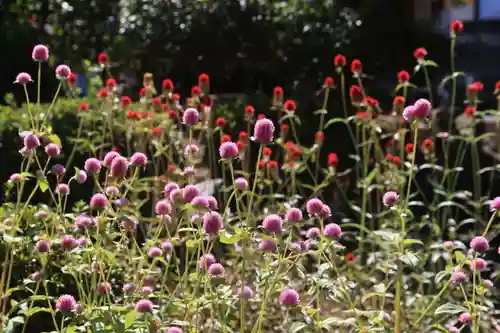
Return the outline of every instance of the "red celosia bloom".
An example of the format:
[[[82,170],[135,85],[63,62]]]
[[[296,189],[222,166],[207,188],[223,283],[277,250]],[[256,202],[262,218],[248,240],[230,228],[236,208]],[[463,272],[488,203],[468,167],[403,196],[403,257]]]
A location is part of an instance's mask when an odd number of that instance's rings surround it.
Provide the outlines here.
[[[77,74],[73,73],[72,73],[67,77],[67,81],[69,85],[73,86],[76,82],[77,78]]]
[[[276,97],[282,97],[283,95],[283,90],[280,86],[276,86],[273,91],[273,95]]]
[[[245,148],[245,142],[241,141],[237,141],[236,144],[240,152],[241,151]]]
[[[476,108],[475,108],[471,106],[467,106],[464,111],[464,113],[468,116],[472,117],[475,116],[476,112]]]
[[[109,94],[108,90],[106,89],[103,89],[99,90],[97,97],[98,96],[100,98],[106,98]]]
[[[152,114],[148,112],[143,111],[143,112],[140,113],[141,118],[145,119],[146,118],[150,117]]]
[[[360,101],[362,97],[361,90],[361,88],[360,87],[356,85],[352,85],[350,88],[349,94],[352,100],[355,101]]]
[[[167,112],[169,107],[169,105],[165,103],[163,103],[162,106],[162,110],[163,112]]]
[[[358,119],[368,119],[370,118],[370,114],[367,112],[356,112],[355,117]]]
[[[384,158],[388,161],[392,161],[393,157],[394,157],[391,153],[387,153],[386,156],[386,158]]]
[[[198,83],[201,87],[201,85],[205,85],[209,83],[209,76],[207,74],[203,73],[199,75],[198,79]]]
[[[128,96],[123,96],[121,99],[120,104],[122,108],[127,108],[132,102],[130,97]]]
[[[281,127],[281,132],[284,134],[288,132],[289,128],[290,127],[286,124],[282,124]]]
[[[406,143],[405,149],[406,153],[412,153],[414,149],[414,145],[412,143],[408,143],[407,145]]]
[[[396,96],[394,99],[393,104],[396,105],[404,105],[405,103],[405,98],[402,96]]]
[[[259,114],[257,118],[259,120],[266,118],[265,117],[265,115],[263,114]]]
[[[161,99],[158,97],[154,97],[151,102],[152,102],[152,104],[157,106],[161,104]]]
[[[129,110],[127,112],[127,118],[129,119],[136,120],[134,119],[139,119],[139,113],[137,111]]]
[[[270,148],[266,147],[264,147],[263,152],[264,155],[266,156],[270,156],[272,154],[272,150]]]
[[[145,87],[144,87],[140,89],[139,94],[140,97],[143,97],[148,93],[149,89]]]
[[[464,27],[464,25],[462,21],[458,20],[454,20],[451,24],[450,27],[450,31],[454,33],[458,33],[463,31]]]
[[[410,74],[407,71],[403,70],[398,73],[398,79],[399,83],[406,83],[408,82],[410,78]]]
[[[324,133],[321,131],[319,131],[315,133],[315,138],[316,142],[323,142],[324,140]]]
[[[260,162],[259,160],[258,167],[260,169],[264,169],[266,165],[266,162],[262,160]]]
[[[368,96],[365,99],[364,103],[372,107],[377,107],[379,104],[378,100],[372,97]]]
[[[116,152],[120,152],[120,148],[117,146],[113,146],[112,151]]]
[[[168,79],[164,79],[162,82],[162,89],[165,91],[170,92],[174,90],[174,85],[172,81],[173,80]]]
[[[176,110],[172,109],[171,108],[168,112],[168,117],[174,119],[172,118],[177,118],[178,114]]]
[[[107,79],[106,83],[106,87],[109,89],[111,89],[115,87],[116,85],[116,80],[114,78],[111,78]]]
[[[231,137],[230,136],[226,134],[227,135],[223,135],[221,138],[221,143],[229,142],[231,141]]]
[[[177,167],[173,164],[169,164],[168,167],[168,171],[171,172],[175,170],[176,170]]]
[[[399,156],[394,156],[392,159],[392,163],[397,166],[399,166],[401,164],[401,160]]]
[[[86,112],[88,109],[88,104],[86,103],[83,103],[79,104],[79,110],[82,111]]]
[[[475,93],[483,91],[484,87],[484,86],[481,82],[477,81],[468,85],[467,90],[468,92]]]
[[[346,57],[344,56],[345,55],[339,54],[335,56],[334,61],[334,65],[337,67],[344,67],[346,64]]]
[[[357,73],[361,72],[362,68],[362,64],[360,60],[358,59],[354,59],[351,63],[351,72],[353,73]]]
[[[244,110],[245,115],[249,116],[253,116],[253,115],[255,112],[255,110],[253,106],[251,105],[247,105]]]
[[[105,52],[103,52],[99,54],[97,58],[99,64],[106,64],[108,61],[108,54]]]
[[[191,94],[192,96],[196,96],[201,94],[201,88],[198,86],[193,86],[191,89]]]
[[[176,102],[178,102],[180,99],[180,95],[176,93],[172,95],[171,99]]]
[[[248,139],[248,133],[244,131],[240,131],[239,136],[239,140],[244,141]]]
[[[428,138],[426,138],[423,142],[423,147],[428,150],[432,149],[433,145],[433,143],[432,139]]]
[[[324,80],[324,84],[323,84],[325,88],[333,88],[334,86],[334,79],[331,77],[326,77]]]
[[[267,162],[267,167],[271,169],[274,169],[278,167],[278,165],[277,161],[271,161]]]
[[[495,87],[495,93],[498,93],[500,90],[500,81],[497,81]]]
[[[160,136],[162,131],[161,132],[161,128],[157,127],[155,128],[153,128],[151,132],[152,134],[152,135],[156,136]]]
[[[338,157],[336,153],[329,153],[328,156],[328,165],[331,166],[335,167],[338,166]]]
[[[356,256],[352,253],[347,253],[345,257],[346,261],[351,262],[356,260]]]
[[[286,100],[284,104],[284,108],[286,111],[293,112],[296,110],[296,105],[295,101],[291,100]]]
[[[226,120],[222,117],[218,117],[216,120],[216,126],[223,127],[226,125]]]
[[[426,57],[428,53],[426,49],[424,48],[419,48],[414,51],[414,57],[418,60],[422,60]]]

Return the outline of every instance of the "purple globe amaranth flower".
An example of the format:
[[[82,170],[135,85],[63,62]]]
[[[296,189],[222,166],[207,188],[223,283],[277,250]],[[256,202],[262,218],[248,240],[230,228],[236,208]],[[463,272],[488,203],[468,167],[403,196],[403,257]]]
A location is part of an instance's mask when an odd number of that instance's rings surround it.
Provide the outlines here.
[[[130,159],[130,163],[135,166],[146,166],[148,161],[147,157],[144,153],[138,152],[137,152],[133,154]]]
[[[115,186],[107,186],[105,189],[105,193],[110,197],[115,197],[119,195],[120,193],[119,189]]]
[[[319,216],[324,219],[331,217],[331,210],[329,206],[325,204],[326,205],[323,205],[321,213],[320,212]]]
[[[103,164],[107,167],[111,167],[113,161],[116,157],[120,156],[120,154],[114,151],[111,151],[106,154],[103,160]]]
[[[209,266],[208,271],[209,275],[214,276],[220,276],[224,274],[225,270],[223,266],[219,263],[214,263]]]
[[[467,275],[462,271],[458,269],[457,269],[453,271],[451,276],[451,280],[454,285],[456,285],[467,282],[469,279]]]
[[[75,218],[75,225],[74,223],[75,228],[81,231],[85,231],[85,230],[94,228],[98,225],[96,221],[93,217],[88,215],[84,213],[79,215]]]
[[[183,173],[186,175],[195,175],[196,173],[196,171],[195,167],[191,166],[188,166],[184,168]]]
[[[24,178],[21,174],[17,173],[13,173],[15,174],[12,174],[9,178],[10,181],[15,183],[20,182],[24,180]]]
[[[63,250],[71,250],[77,247],[78,246],[77,242],[73,236],[69,235],[64,235],[61,239],[60,243]]]
[[[75,299],[73,296],[69,295],[61,295],[58,299],[56,303],[56,309],[59,311],[67,313],[71,312],[75,310],[77,304]]]
[[[222,227],[223,224],[222,217],[219,213],[214,211],[209,211],[211,212],[206,212],[203,217],[203,227],[204,231],[208,234],[215,234],[219,232]]]
[[[499,211],[500,209],[500,197],[495,197],[490,203],[490,210],[493,211]]]
[[[86,182],[87,178],[87,173],[83,170],[79,170],[77,174],[75,176],[76,181],[80,184],[82,184]]]
[[[478,271],[480,272],[486,270],[486,269],[488,265],[486,261],[487,260],[485,260],[481,258],[475,258],[477,259],[473,259],[470,263],[470,269],[474,271]]]
[[[425,118],[430,116],[432,108],[432,105],[429,100],[425,99],[421,99],[417,100],[414,104],[415,109],[414,116],[420,118]]]
[[[144,276],[142,280],[144,285],[153,286],[155,285],[155,279],[153,275],[148,275]]]
[[[218,204],[217,199],[213,196],[207,196],[205,197],[208,203],[208,208],[212,210],[217,210],[218,208]]]
[[[197,196],[199,196],[199,191],[197,187],[193,185],[188,185],[184,187],[182,191],[183,197],[183,199],[185,203],[189,203]]]
[[[249,299],[253,297],[253,291],[248,285],[244,285],[243,287],[243,291],[239,286],[237,293],[238,297],[242,299]]]
[[[64,166],[60,164],[57,164],[53,166],[51,170],[52,173],[58,176],[61,176],[65,174],[65,170],[66,171]]]
[[[122,291],[125,293],[131,293],[135,291],[136,289],[136,285],[132,283],[128,283],[124,285],[123,284]]]
[[[289,222],[298,222],[302,220],[303,219],[303,215],[301,210],[297,208],[293,207],[288,210],[285,215],[285,219]]]
[[[185,148],[184,153],[186,155],[195,155],[199,153],[199,146],[195,144],[187,144]]]
[[[337,238],[339,237],[341,233],[341,229],[340,226],[334,223],[329,223],[331,224],[327,224],[324,228],[324,235],[329,238]]]
[[[279,298],[280,304],[286,306],[294,306],[299,304],[300,300],[298,292],[293,289],[287,288],[282,291]]]
[[[467,312],[462,312],[464,313],[460,314],[459,319],[458,317],[459,322],[463,323],[464,324],[468,324],[472,323],[472,316],[471,314]]]
[[[320,229],[316,227],[312,227],[306,231],[306,237],[309,239],[313,239],[319,237],[321,232],[320,233]]]
[[[16,77],[16,81],[15,79],[14,83],[25,85],[28,84],[28,83],[33,81],[30,75],[30,74],[24,72],[20,72]]]
[[[25,136],[24,137],[24,147],[28,150],[35,149],[40,146],[40,142],[38,137],[34,134],[32,133],[30,133]]]
[[[158,247],[154,246],[148,249],[148,257],[151,258],[158,257],[163,255],[163,251]]]
[[[395,204],[399,199],[399,196],[397,192],[391,191],[387,191],[389,192],[384,193],[382,200],[383,204],[386,206],[391,206]]]
[[[191,204],[199,208],[209,208],[209,203],[206,196],[196,196],[196,197],[192,199]]]
[[[266,118],[264,118],[256,121],[254,128],[254,137],[258,142],[263,143],[269,143],[273,141],[275,128],[274,123],[270,120]]]
[[[76,241],[78,246],[83,247],[89,244],[90,243],[89,239],[84,236],[79,237]]]
[[[164,241],[161,243],[161,247],[164,251],[169,252],[171,252],[173,250],[173,246],[171,242],[169,241]]]
[[[43,45],[39,44],[41,45],[37,45],[33,48],[32,55],[32,59],[35,61],[40,62],[44,62],[48,60],[49,58],[49,51],[47,47],[48,46]]]
[[[308,202],[306,204],[306,209],[309,214],[313,216],[317,216],[321,214],[322,213],[324,204],[323,203],[320,199],[316,198],[315,198],[308,200]]]
[[[237,157],[239,155],[239,151],[237,145],[233,142],[225,142],[220,145],[219,150],[219,154],[222,159],[228,159]]]
[[[115,200],[115,204],[118,206],[126,206],[124,205],[128,204],[129,200],[126,198],[119,198]]]
[[[212,254],[208,253],[201,256],[199,260],[199,265],[200,269],[208,269],[212,264],[216,263],[216,259],[215,258]]]
[[[167,329],[167,333],[182,333],[182,330],[180,328],[176,327],[170,327]]]
[[[57,144],[53,143],[49,143],[45,148],[45,153],[50,157],[54,157],[60,154],[60,148]]]
[[[481,236],[477,236],[473,238],[470,243],[470,248],[474,250],[476,252],[482,253],[487,251],[489,247],[489,243],[487,239],[485,237]]]
[[[172,210],[171,206],[169,202],[165,200],[161,200],[157,202],[155,206],[155,211],[157,215],[167,215],[171,214]]]
[[[116,156],[111,163],[110,171],[110,175],[115,178],[120,178],[118,179],[124,178],[127,174],[129,163],[125,157],[120,156]]]
[[[145,294],[149,294],[153,293],[154,289],[153,287],[149,286],[143,286],[141,289],[141,293]]]
[[[416,112],[416,107],[412,105],[408,105],[403,111],[403,118],[408,122],[410,122],[414,120]]]
[[[267,231],[268,232],[277,233],[281,233],[282,229],[282,220],[280,216],[275,214],[272,214],[265,217],[262,226],[263,224],[263,229]]]
[[[193,126],[197,124],[195,123],[198,123],[200,116],[198,110],[194,108],[189,108],[185,110],[183,114],[183,123],[189,126]]]
[[[173,190],[177,190],[180,189],[179,185],[175,183],[171,182],[171,183],[166,184],[164,188],[164,197],[166,198],[170,198],[170,194]]]
[[[57,185],[55,192],[60,195],[65,196],[69,195],[70,191],[70,189],[68,185],[63,183]]]
[[[308,251],[309,247],[307,243],[308,242],[300,241],[296,241],[290,245],[290,250],[295,253],[303,253]]]
[[[36,246],[37,251],[41,253],[46,253],[50,251],[51,245],[50,241],[42,239],[37,241],[35,246]]]
[[[143,300],[139,300],[135,305],[135,311],[139,313],[147,313],[152,312],[153,308],[153,304],[150,300],[146,299],[141,299]]]
[[[71,69],[66,65],[59,65],[58,67],[57,65],[56,71],[55,71],[57,79],[62,80],[66,80],[71,74]]]
[[[96,289],[97,294],[103,295],[106,294],[111,293],[112,289],[112,287],[110,283],[106,282],[101,282],[97,284]]]
[[[244,178],[242,177],[238,177],[240,178],[235,179],[235,184],[237,189],[242,190],[247,190],[249,187],[248,181]]]
[[[92,196],[90,202],[90,207],[94,209],[102,209],[107,207],[109,203],[108,199],[107,199],[106,195],[105,195],[101,193],[97,193]]]
[[[277,245],[275,241],[268,239],[264,239],[260,241],[259,245],[259,249],[264,252],[270,253],[271,252],[275,252],[277,249]]]
[[[98,159],[94,158],[90,158],[86,160],[84,166],[85,171],[89,173],[99,173],[101,169],[101,163]]]

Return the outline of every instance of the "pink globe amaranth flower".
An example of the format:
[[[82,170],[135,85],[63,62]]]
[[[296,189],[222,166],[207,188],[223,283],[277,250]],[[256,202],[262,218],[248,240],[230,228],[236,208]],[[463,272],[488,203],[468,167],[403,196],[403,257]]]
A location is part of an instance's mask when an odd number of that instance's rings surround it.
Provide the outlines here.
[[[313,239],[319,237],[321,232],[320,233],[320,229],[316,227],[311,227],[313,228],[308,229],[306,233],[306,237],[309,239]]]
[[[492,211],[496,211],[500,210],[500,197],[497,197],[492,200],[491,199],[490,206],[490,210]]]
[[[149,286],[143,286],[141,289],[141,293],[145,294],[149,294],[153,293],[154,289],[153,287]]]
[[[198,150],[200,150],[198,145],[194,144],[187,144],[184,151],[185,155],[190,155],[188,154],[195,155],[200,151]]]
[[[75,219],[75,225],[74,223],[75,228],[81,231],[86,231],[84,230],[95,228],[97,225],[96,221],[93,217],[86,214],[79,214]]]
[[[173,250],[173,246],[171,242],[169,241],[164,241],[161,243],[161,247],[164,251],[169,252]]]
[[[475,270],[480,272],[486,270],[486,269],[488,265],[486,261],[487,260],[485,260],[481,258],[475,258],[477,259],[473,259],[470,263],[470,269],[474,271]]]
[[[185,110],[183,114],[183,123],[189,126],[194,126],[199,120],[200,116],[198,110],[194,108],[189,108]]]
[[[482,253],[487,251],[489,247],[489,243],[487,239],[485,237],[481,236],[477,236],[473,238],[470,243],[470,248],[474,250],[476,252]]]
[[[403,118],[408,122],[410,122],[414,120],[416,112],[416,107],[412,105],[410,105],[405,108],[403,112]]]
[[[47,211],[41,210],[39,211],[37,211],[34,215],[35,218],[44,218],[50,215],[49,214]]]
[[[323,203],[320,199],[314,198],[312,199],[310,199],[306,204],[306,209],[309,214],[313,216],[317,216],[321,214],[323,209],[324,204]]]
[[[83,247],[89,244],[90,243],[89,239],[83,236],[81,237],[79,237],[76,241],[78,246]]]
[[[418,99],[414,104],[415,109],[414,114],[415,117],[422,118],[429,117],[431,113],[432,107],[431,102],[426,99]]]
[[[131,164],[135,166],[146,166],[148,161],[147,156],[143,153],[137,152],[133,154],[130,159]]]
[[[182,191],[183,197],[183,199],[185,203],[189,203],[197,196],[199,196],[199,191],[197,187],[193,185],[188,185],[184,187]]]
[[[102,294],[100,295],[111,293],[112,289],[112,287],[110,283],[106,282],[101,282],[97,284],[96,289],[97,294]]]
[[[382,200],[383,204],[386,206],[391,206],[395,204],[399,199],[399,196],[397,192],[391,191],[387,191],[389,192],[384,193]]]
[[[242,177],[238,177],[240,178],[235,179],[235,184],[237,189],[242,190],[247,190],[249,187],[248,181],[244,178]]]
[[[237,294],[239,298],[244,299],[249,299],[253,297],[253,291],[248,285],[244,285],[246,286],[243,286],[243,291],[239,286],[238,289]]]
[[[58,176],[60,176],[64,175],[66,170],[65,170],[64,166],[60,164],[57,164],[53,166],[51,170],[52,173]]]
[[[75,299],[73,296],[69,295],[61,295],[58,299],[56,303],[56,309],[59,311],[69,313],[67,312],[71,312],[75,310],[77,304]]]
[[[254,130],[254,136],[257,141],[261,143],[269,143],[273,141],[275,128],[274,123],[270,120],[266,118],[262,118],[264,119],[260,119],[255,123]]]
[[[190,203],[199,208],[209,208],[209,203],[206,196],[196,196]]]
[[[216,198],[212,196],[207,196],[205,197],[208,203],[208,208],[212,210],[217,210],[218,208],[218,203]]]
[[[153,308],[153,304],[150,300],[146,299],[141,299],[143,300],[139,300],[135,305],[135,311],[139,313],[147,313],[152,312]]]
[[[32,53],[32,57],[34,61],[43,62],[47,61],[49,58],[49,52],[48,48],[44,45],[36,45],[33,49]]]
[[[61,239],[61,246],[63,250],[71,250],[77,247],[78,246],[77,242],[73,236],[69,235],[64,235]]]
[[[275,241],[268,239],[264,239],[260,241],[259,245],[259,249],[264,252],[270,253],[271,252],[275,252],[277,249],[277,245]]]
[[[60,148],[57,144],[53,143],[49,143],[45,148],[45,152],[48,156],[53,157],[54,157],[60,154]]]
[[[298,305],[300,301],[298,292],[293,289],[287,288],[282,291],[279,298],[280,304],[286,306],[293,306]]]
[[[458,319],[461,323],[466,324],[468,324],[472,322],[472,316],[471,314],[467,312],[463,312],[459,317]]]
[[[201,256],[199,260],[199,268],[202,269],[208,269],[212,264],[216,263],[216,259],[215,258],[212,254],[208,253]]]
[[[66,65],[59,65],[58,67],[57,65],[56,71],[55,71],[57,79],[61,80],[65,80],[69,77],[71,73],[71,69]]]
[[[128,283],[124,285],[123,284],[122,291],[125,293],[131,293],[135,291],[136,289],[136,285],[132,283]]]
[[[453,241],[445,241],[443,244],[443,246],[444,248],[450,250],[448,249],[453,249],[455,246]]]
[[[163,251],[158,247],[154,246],[148,249],[148,257],[151,258],[158,257],[163,255]]]
[[[22,174],[17,173],[13,173],[15,174],[12,174],[9,178],[10,181],[16,183],[21,181],[24,180],[24,177],[20,175]]]
[[[167,329],[167,333],[182,333],[182,330],[180,328],[176,327],[170,327]]]
[[[233,142],[225,142],[220,145],[219,150],[220,157],[223,159],[228,159],[237,157],[239,155],[239,151],[237,145]]]
[[[33,81],[31,77],[28,73],[22,72],[16,76],[16,81],[15,79],[14,83],[25,85],[28,84],[28,83]]]
[[[324,219],[331,217],[331,210],[329,206],[325,204],[326,205],[323,205],[321,213],[318,215]]]
[[[120,154],[114,151],[111,151],[106,154],[103,160],[103,164],[107,167],[111,167],[113,161],[116,157],[120,156]]]
[[[170,204],[169,202],[165,200],[160,200],[162,201],[158,201],[155,206],[155,211],[157,215],[167,215],[171,214],[172,209]]]
[[[166,198],[170,198],[170,194],[173,190],[177,190],[180,189],[179,185],[175,183],[169,183],[165,185],[164,190],[164,197]]]
[[[86,160],[84,166],[85,171],[89,173],[99,173],[101,169],[101,163],[98,159],[94,158],[90,158]]]
[[[324,228],[324,235],[329,238],[337,238],[339,237],[341,233],[341,229],[340,226],[334,223],[329,223],[331,224],[327,224]]]
[[[307,243],[303,241],[296,241],[290,245],[290,250],[295,253],[302,253],[308,251],[309,247]]]
[[[116,156],[113,160],[111,164],[110,171],[110,175],[115,178],[125,178],[125,177],[127,173],[129,164],[126,158],[121,156]]]
[[[108,199],[107,199],[106,195],[105,195],[101,193],[97,193],[92,196],[90,202],[90,207],[93,209],[103,209],[107,207],[109,203]]]
[[[451,280],[454,285],[456,285],[467,282],[469,280],[468,276],[462,271],[460,270],[456,270],[454,271],[453,271],[451,276]]]
[[[144,285],[153,286],[155,285],[155,279],[153,275],[148,275],[144,276],[142,280]]]
[[[219,263],[214,263],[209,266],[208,271],[209,275],[214,276],[220,276],[224,274],[225,270],[223,266]]]
[[[85,183],[87,179],[87,173],[83,170],[79,170],[75,177],[75,178],[78,183],[81,184]]]
[[[293,207],[294,208],[290,208],[286,213],[285,218],[288,222],[298,222],[302,220],[303,219],[303,215],[301,210],[297,208]]]
[[[51,243],[47,240],[43,240],[43,239],[37,241],[35,246],[36,246],[37,251],[41,253],[45,253],[49,252],[51,247]]]
[[[119,195],[120,193],[119,189],[115,186],[107,186],[105,189],[105,193],[110,197],[115,197]]]
[[[28,133],[24,138],[24,147],[28,150],[35,149],[40,146],[40,142],[38,137],[34,134],[32,133]]]
[[[65,196],[69,195],[70,191],[70,189],[68,185],[63,183],[57,185],[55,192],[60,195]]]
[[[263,222],[263,229],[267,231],[268,232],[277,233],[281,233],[282,229],[282,219],[279,215],[273,214],[266,216]]]
[[[219,232],[222,227],[223,224],[222,217],[219,213],[214,211],[209,211],[211,212],[206,212],[203,217],[203,228],[206,234],[215,234]]]
[[[169,197],[170,201],[174,203],[182,203],[184,202],[183,195],[183,190],[179,189],[175,189],[171,191]]]

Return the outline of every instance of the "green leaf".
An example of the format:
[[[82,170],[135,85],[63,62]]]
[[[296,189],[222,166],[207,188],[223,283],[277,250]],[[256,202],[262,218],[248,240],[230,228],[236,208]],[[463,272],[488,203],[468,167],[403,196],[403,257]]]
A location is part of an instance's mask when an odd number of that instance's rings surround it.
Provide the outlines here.
[[[455,304],[451,303],[447,303],[442,305],[436,309],[435,314],[458,314],[463,312],[467,312],[468,310],[467,308],[460,305]]]
[[[125,317],[125,321],[124,326],[125,324],[125,329],[127,329],[132,326],[132,325],[136,319],[138,315],[138,314],[135,310],[131,310],[133,311],[128,312],[126,316]]]
[[[465,257],[463,253],[459,251],[455,251],[454,254],[455,252],[455,259],[457,263],[462,263],[464,261]]]
[[[226,231],[221,231],[219,234],[219,241],[224,244],[233,244],[241,240],[241,237],[238,235],[232,235]]]
[[[422,241],[414,239],[405,239],[403,243],[405,244],[403,245],[411,245],[418,244],[424,246],[424,243]]]
[[[331,119],[325,124],[324,129],[328,128],[329,126],[339,122],[342,123],[347,124],[348,122],[349,121],[343,118],[334,118],[332,119]]]
[[[60,147],[62,147],[62,143],[58,135],[54,134],[52,134],[47,137],[54,143]]]
[[[297,333],[304,329],[306,326],[307,328],[307,324],[306,324],[302,322],[293,322],[290,327],[289,330],[290,333]]]
[[[424,62],[424,66],[439,67],[439,65],[435,62],[431,60],[427,60]]]
[[[52,313],[53,311],[51,308],[35,307],[31,308],[28,308],[19,312],[21,313],[28,317],[40,312],[45,312]]]
[[[49,184],[48,186],[48,181],[45,179],[39,179],[38,181],[38,185],[40,189],[42,192],[46,192],[47,191]]]
[[[12,333],[16,331],[16,328],[24,323],[24,317],[20,316],[16,316],[7,321],[7,324],[4,331],[6,333]]]

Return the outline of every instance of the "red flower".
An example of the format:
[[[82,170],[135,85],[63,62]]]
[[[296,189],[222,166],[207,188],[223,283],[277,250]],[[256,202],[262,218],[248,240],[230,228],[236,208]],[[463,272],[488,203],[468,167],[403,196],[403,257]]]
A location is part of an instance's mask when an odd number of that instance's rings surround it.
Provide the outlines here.
[[[263,114],[259,114],[257,118],[259,120],[266,118],[265,117],[265,115]]]
[[[329,153],[328,156],[328,165],[330,166],[337,167],[339,160],[338,162],[338,157],[336,153]]]
[[[356,112],[355,117],[358,119],[368,119],[370,118],[370,114],[367,112]]]
[[[334,65],[337,67],[344,67],[346,64],[346,60],[345,56],[341,54],[337,54],[334,59]]]
[[[293,112],[296,110],[296,105],[295,101],[291,100],[286,100],[284,104],[284,108],[286,111]]]
[[[498,93],[500,90],[500,81],[497,81],[495,87],[495,93]]]
[[[140,97],[144,97],[149,91],[149,89],[145,87],[144,87],[140,89],[139,94]]]
[[[193,86],[191,89],[191,95],[193,96],[197,96],[201,94],[201,88],[198,86]]]
[[[126,107],[130,106],[131,102],[132,102],[130,97],[128,96],[123,96],[121,99],[120,103],[122,108],[128,108]]]
[[[475,93],[483,91],[484,87],[484,86],[481,82],[477,81],[468,85],[467,90],[467,91],[471,93]]]
[[[324,84],[322,85],[326,88],[333,88],[334,86],[334,79],[331,77],[326,77],[324,80]]]
[[[282,97],[283,95],[283,88],[279,86],[276,86],[273,91],[273,95],[276,97]]]
[[[393,157],[394,157],[391,153],[387,153],[386,156],[386,158],[384,158],[388,161],[392,161]]]
[[[221,143],[229,142],[231,141],[231,137],[230,136],[226,134],[227,135],[223,135],[221,138]]]
[[[154,97],[151,102],[152,102],[152,104],[157,106],[161,104],[161,99],[158,97]]]
[[[155,128],[153,128],[151,132],[153,136],[160,136],[162,131],[161,132],[161,128],[157,127]]]
[[[168,117],[172,119],[177,118],[178,114],[176,110],[172,109],[171,108],[168,112]]]
[[[103,52],[99,54],[97,58],[98,62],[98,63],[102,65],[107,63],[108,61],[108,54],[105,52]]]
[[[72,73],[68,76],[67,80],[68,84],[73,85],[76,83],[77,78],[77,74],[73,73]]]
[[[464,111],[464,112],[467,116],[474,117],[476,113],[476,108],[475,108],[471,106],[467,106]]]
[[[239,136],[239,140],[244,141],[248,139],[248,133],[244,131],[240,131]]]
[[[165,103],[163,103],[162,106],[162,110],[163,112],[167,112],[168,110],[169,105]]]
[[[81,112],[82,111],[86,112],[88,109],[88,104],[86,103],[81,103],[78,108]]]
[[[171,99],[176,102],[178,102],[180,99],[180,95],[176,93],[172,95]]]
[[[112,151],[116,152],[120,152],[120,148],[117,146],[113,146]]]
[[[428,54],[427,50],[424,48],[417,48],[414,52],[414,57],[418,60],[423,60]]]
[[[432,139],[428,138],[427,138],[423,141],[423,145],[424,149],[428,150],[432,149],[433,145],[433,143]]]
[[[266,162],[262,160],[260,162],[259,160],[258,167],[260,169],[264,169],[266,165]]]
[[[128,110],[126,115],[128,119],[130,119],[134,120],[139,119],[139,113],[137,111],[129,110]]]
[[[407,145],[406,143],[405,149],[406,153],[412,153],[414,150],[414,145],[412,143],[408,143]]]
[[[450,31],[453,33],[459,33],[463,31],[464,27],[464,25],[462,21],[458,20],[454,20],[451,24],[450,27]]]
[[[201,85],[205,85],[209,83],[209,76],[207,74],[203,73],[199,75],[198,79],[198,83],[201,87]]]
[[[146,118],[150,117],[151,115],[151,113],[143,111],[143,112],[140,113],[141,118],[145,119]]]
[[[361,92],[361,88],[360,87],[356,85],[352,85],[350,88],[349,94],[352,100],[358,102],[361,100],[362,96]]]
[[[247,105],[244,110],[245,115],[249,116],[253,116],[253,115],[255,112],[255,110],[253,106],[251,105]]]
[[[404,105],[405,103],[405,98],[402,96],[397,96],[394,98],[393,105]]]
[[[222,117],[218,117],[216,120],[216,125],[220,127],[224,127],[226,124],[226,120]]]
[[[266,147],[264,147],[263,151],[263,155],[266,156],[270,156],[272,154],[272,150],[270,148]]]
[[[392,163],[397,166],[399,166],[401,164],[401,160],[399,156],[394,156],[392,159]]]
[[[284,134],[288,132],[289,128],[290,127],[286,124],[282,124],[281,127],[281,132]]]
[[[315,133],[315,141],[318,142],[323,142],[324,140],[324,133],[321,131],[319,131]]]
[[[269,169],[273,169],[278,168],[278,164],[277,161],[269,161],[268,163],[267,161],[267,166]]]
[[[364,103],[372,107],[377,107],[379,104],[378,100],[372,97],[368,96],[365,99]]]
[[[360,60],[358,59],[354,59],[351,63],[351,72],[354,73],[360,73],[362,70],[362,64]]]
[[[107,78],[106,85],[108,89],[113,89],[116,85],[116,80],[113,78],[109,78],[108,80]]]
[[[355,261],[356,260],[356,256],[352,253],[347,253],[345,257],[346,261],[351,262]]]
[[[410,78],[410,74],[407,71],[403,70],[398,73],[398,79],[399,83],[406,83],[408,82]]]
[[[245,142],[241,141],[237,141],[236,144],[240,152],[241,151],[245,148],[246,143],[245,145]]]
[[[167,166],[169,172],[171,172],[175,171],[177,167],[175,167],[177,166],[173,164],[169,164],[168,167]]]
[[[100,98],[105,98],[107,97],[109,93],[107,89],[103,89],[99,90],[99,91],[97,95]]]
[[[173,80],[168,79],[164,79],[162,83],[162,89],[165,91],[170,92],[174,90],[174,85],[172,81]]]

